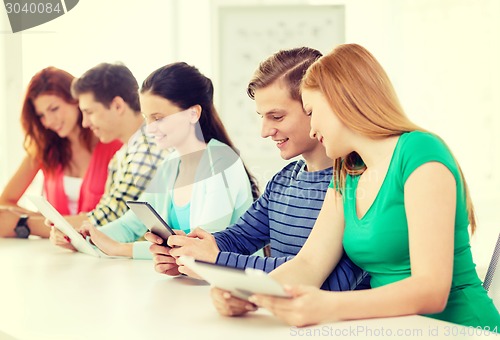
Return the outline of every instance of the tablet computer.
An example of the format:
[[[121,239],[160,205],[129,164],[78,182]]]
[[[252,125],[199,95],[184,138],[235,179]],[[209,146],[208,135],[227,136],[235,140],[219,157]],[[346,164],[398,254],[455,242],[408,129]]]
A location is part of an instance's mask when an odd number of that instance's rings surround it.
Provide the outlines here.
[[[89,243],[86,240],[55,208],[47,201],[45,197],[41,196],[27,196],[30,200],[38,209],[43,216],[48,219],[53,223],[55,227],[70,238],[72,244],[77,251],[90,255],[97,257],[101,256],[100,252],[96,249]]]
[[[180,259],[181,263],[196,273],[213,286],[222,289],[229,291],[234,296],[245,300],[254,294],[259,294],[276,296],[281,297],[291,297],[285,291],[281,284],[274,280],[264,271],[252,268],[243,269],[224,266],[197,260],[191,257],[181,256]]]
[[[168,247],[167,242],[168,237],[175,234],[171,227],[165,221],[149,203],[144,201],[126,201],[126,203],[129,207],[136,215],[139,219],[152,233],[162,238],[163,242],[161,245]]]

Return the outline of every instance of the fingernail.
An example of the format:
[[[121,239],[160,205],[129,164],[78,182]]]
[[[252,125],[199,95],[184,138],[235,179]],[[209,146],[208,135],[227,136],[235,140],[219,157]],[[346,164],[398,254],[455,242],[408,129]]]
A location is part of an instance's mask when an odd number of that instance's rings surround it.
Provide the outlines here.
[[[224,298],[227,299],[231,298],[231,294],[227,292],[224,292],[223,295]]]
[[[71,240],[68,236],[64,236],[64,238],[69,244],[71,241]]]
[[[257,299],[253,296],[251,296],[248,298],[248,302],[249,301],[256,304],[257,303]]]

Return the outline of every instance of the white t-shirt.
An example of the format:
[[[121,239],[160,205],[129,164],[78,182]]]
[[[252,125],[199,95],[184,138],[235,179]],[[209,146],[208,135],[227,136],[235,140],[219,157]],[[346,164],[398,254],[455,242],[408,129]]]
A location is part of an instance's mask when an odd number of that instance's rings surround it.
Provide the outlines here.
[[[69,210],[71,215],[77,214],[78,210],[78,205],[80,193],[81,186],[83,179],[77,177],[63,176],[63,184],[66,196],[67,196]]]

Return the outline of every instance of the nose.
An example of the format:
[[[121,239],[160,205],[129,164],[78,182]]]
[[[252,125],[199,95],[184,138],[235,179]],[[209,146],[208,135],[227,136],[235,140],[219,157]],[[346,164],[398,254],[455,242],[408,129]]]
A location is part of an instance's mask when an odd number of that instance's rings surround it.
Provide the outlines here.
[[[311,128],[309,134],[310,138],[312,139],[316,139],[317,135],[316,131]]]
[[[146,132],[148,133],[152,133],[156,132],[157,128],[156,127],[157,123],[156,125],[155,122],[147,122],[147,119],[146,121]]]
[[[274,135],[277,133],[277,129],[272,126],[273,125],[269,123],[266,118],[263,118],[261,130],[261,136],[262,138],[266,138]]]
[[[90,120],[87,114],[83,113],[82,114],[82,127],[87,128],[91,127],[90,126]]]
[[[46,112],[44,115],[43,124],[46,128],[50,128],[50,129],[54,128],[54,127],[56,120],[55,114],[51,112]]]

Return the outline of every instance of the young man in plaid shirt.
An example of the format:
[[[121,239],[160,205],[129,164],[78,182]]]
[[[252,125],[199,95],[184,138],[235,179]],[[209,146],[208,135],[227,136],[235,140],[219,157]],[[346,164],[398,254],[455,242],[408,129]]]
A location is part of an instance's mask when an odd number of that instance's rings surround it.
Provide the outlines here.
[[[129,200],[136,200],[145,188],[155,173],[158,165],[166,153],[156,146],[152,138],[146,135],[144,120],[141,114],[138,93],[138,83],[128,68],[121,64],[112,64],[102,63],[87,71],[82,77],[75,79],[72,86],[73,96],[79,100],[79,105],[83,115],[82,126],[91,128],[96,136],[103,142],[109,142],[115,139],[121,140],[124,145],[116,154],[109,164],[108,177],[104,194],[95,209],[86,215],[93,225],[99,226],[104,225],[116,219],[125,213],[128,209],[125,202]],[[81,223],[72,224],[79,227]]]

